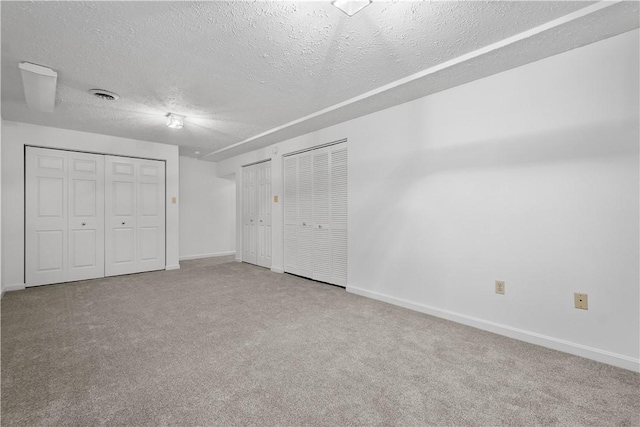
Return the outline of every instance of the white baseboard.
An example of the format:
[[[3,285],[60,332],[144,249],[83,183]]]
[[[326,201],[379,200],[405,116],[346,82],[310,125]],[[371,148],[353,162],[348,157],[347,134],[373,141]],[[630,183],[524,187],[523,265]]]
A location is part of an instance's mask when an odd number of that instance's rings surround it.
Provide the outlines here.
[[[180,269],[180,265],[178,264],[176,265],[167,265],[165,268],[165,270],[169,271],[170,270],[175,270]]]
[[[284,273],[284,272],[283,268],[279,267],[273,267],[272,265],[271,270],[272,272],[279,273]]]
[[[9,285],[5,286],[1,293],[0,299],[2,297],[3,297],[6,292],[22,290],[26,289],[26,287],[24,283],[20,283],[22,284],[17,284]]]
[[[238,262],[242,262],[242,258],[237,256],[236,255],[235,261]]]
[[[381,293],[347,285],[346,291],[351,293],[381,301],[466,325],[530,343],[601,362],[640,373],[640,359],[635,358],[591,347],[536,333],[489,321],[458,313],[394,297]]]
[[[180,261],[189,260],[201,259],[213,257],[218,257],[222,256],[235,255],[236,253],[235,251],[232,251],[228,252],[223,252],[213,253],[203,254],[193,255],[183,256],[179,258]]]

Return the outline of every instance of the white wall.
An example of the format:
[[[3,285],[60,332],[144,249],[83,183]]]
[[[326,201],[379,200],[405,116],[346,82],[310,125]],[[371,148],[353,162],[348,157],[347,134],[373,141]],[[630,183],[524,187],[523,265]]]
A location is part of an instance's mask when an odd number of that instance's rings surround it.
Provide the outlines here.
[[[235,254],[235,198],[235,181],[231,179],[218,178],[216,173],[217,165],[211,162],[202,161],[180,156],[180,260]]]
[[[1,191],[0,194],[0,299],[4,295],[5,291],[4,281],[2,279],[3,275],[2,270],[2,243],[4,240],[4,233],[1,226],[2,222],[2,202]],[[2,188],[2,146],[1,139],[2,121],[0,121],[0,192]]]
[[[631,32],[278,144],[280,152],[274,157],[269,147],[219,163],[219,174],[238,173],[240,165],[273,156],[274,195],[282,193],[282,153],[348,137],[349,157],[349,262],[348,290],[492,331],[638,371],[640,350],[639,203],[638,30]],[[282,270],[282,206],[273,205],[273,271]],[[589,294],[589,311],[573,309],[573,292]],[[495,279],[506,281],[506,296],[494,294]]]
[[[1,135],[2,139],[2,281],[3,289],[21,289],[24,285],[24,145],[32,145],[46,147],[162,160],[166,161],[166,193],[167,197],[166,214],[166,259],[167,269],[179,268],[178,258],[179,250],[179,213],[178,204],[171,204],[171,198],[176,197],[179,201],[179,176],[178,147],[169,145],[88,133],[6,121],[2,121]]]

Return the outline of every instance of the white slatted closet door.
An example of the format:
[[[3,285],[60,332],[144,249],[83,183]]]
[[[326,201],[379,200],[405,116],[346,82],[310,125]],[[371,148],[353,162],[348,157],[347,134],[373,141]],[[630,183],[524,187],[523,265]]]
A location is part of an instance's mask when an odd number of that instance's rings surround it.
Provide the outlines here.
[[[347,275],[348,257],[347,250],[348,198],[347,148],[345,143],[330,146],[331,184],[330,188],[331,232],[331,263],[332,269],[330,283],[336,284],[342,286],[347,286]]]
[[[284,198],[283,202],[284,208],[284,271],[294,274],[299,274],[298,259],[298,158],[294,156],[284,157]]]
[[[313,151],[313,251],[313,273],[311,277],[315,280],[326,282],[331,281],[330,209],[329,196],[330,181],[329,158],[329,151],[327,147]]]
[[[297,274],[306,277],[313,277],[313,215],[313,155],[310,153],[303,153],[298,158],[298,204],[297,208],[298,230],[297,235],[298,263]]]
[[[347,255],[348,193],[347,148],[346,143],[342,143],[284,157],[284,271],[291,273],[342,286],[347,286]]]

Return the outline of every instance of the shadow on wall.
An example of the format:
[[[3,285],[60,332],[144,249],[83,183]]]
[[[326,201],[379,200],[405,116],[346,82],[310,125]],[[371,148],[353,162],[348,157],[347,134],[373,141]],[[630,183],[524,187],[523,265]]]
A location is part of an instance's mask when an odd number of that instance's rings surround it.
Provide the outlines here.
[[[576,182],[573,176],[563,183],[556,173],[545,177],[546,168],[591,161],[599,163],[617,159],[639,158],[639,130],[636,118],[622,121],[499,139],[461,143],[400,152],[391,157],[377,156],[366,170],[376,172],[350,176],[352,191],[358,194],[350,204],[350,235],[359,237],[351,249],[356,257],[366,252],[368,259],[385,259],[367,272],[359,272],[358,280],[366,279],[379,284],[392,284],[399,293],[415,291],[415,282],[422,278],[398,280],[398,271],[428,271],[428,276],[443,283],[455,282],[456,270],[464,266],[471,275],[476,267],[478,274],[492,268],[491,262],[498,264],[491,255],[477,253],[481,242],[496,253],[492,256],[511,251],[531,251],[530,247],[508,247],[517,232],[562,247],[562,235],[553,232],[563,227],[564,215],[550,217],[551,203],[563,210],[562,203],[573,203],[561,197],[571,193],[573,186],[589,184]],[[440,247],[441,242],[458,242],[455,250]],[[441,286],[429,290],[446,299],[446,292]],[[379,208],[382,199],[391,201],[393,208]],[[585,196],[584,189],[580,189],[575,201],[582,202]],[[518,196],[529,189],[539,190],[539,193]],[[520,171],[514,176],[509,169]],[[544,229],[550,223],[556,228]],[[509,200],[515,193],[517,201]],[[576,232],[575,225],[568,233]],[[545,254],[536,254],[545,260]],[[537,235],[532,231],[541,228]],[[535,176],[539,167],[540,177]],[[633,184],[639,186],[637,178]]]
[[[580,160],[599,159],[633,155],[638,156],[639,150],[638,141],[640,137],[637,119],[630,118],[616,123],[606,123],[527,135],[516,135],[501,139],[478,141],[431,147],[406,154],[388,178],[408,176],[423,178],[427,175],[466,169],[489,169],[531,166]]]

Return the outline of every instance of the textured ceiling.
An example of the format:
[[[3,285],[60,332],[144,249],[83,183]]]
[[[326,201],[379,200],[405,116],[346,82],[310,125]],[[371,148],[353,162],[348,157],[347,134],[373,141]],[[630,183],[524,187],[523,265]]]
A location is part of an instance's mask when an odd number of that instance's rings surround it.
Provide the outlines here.
[[[479,2],[375,2],[352,18],[333,7],[329,2],[102,2],[1,2],[2,59],[2,115],[4,119],[179,145],[181,155],[205,154],[223,150],[207,158],[217,160],[304,133],[520,65],[638,27],[638,5],[635,1],[617,4],[527,38],[449,66],[438,72],[408,80],[385,91],[377,89],[590,6],[592,2]],[[59,72],[55,113],[37,113],[26,109],[18,63],[24,61],[47,66]],[[183,130],[168,129],[165,124],[168,111],[187,116]],[[102,101],[86,93],[95,87],[119,93],[119,101]],[[340,107],[335,106],[371,91],[375,94]]]

